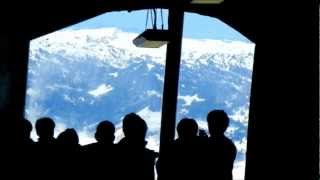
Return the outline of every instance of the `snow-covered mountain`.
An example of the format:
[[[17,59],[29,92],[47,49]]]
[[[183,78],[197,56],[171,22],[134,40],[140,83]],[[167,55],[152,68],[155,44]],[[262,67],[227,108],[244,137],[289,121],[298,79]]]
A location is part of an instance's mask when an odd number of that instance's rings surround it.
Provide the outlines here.
[[[149,148],[157,149],[159,145],[159,136],[162,95],[166,50],[166,46],[156,49],[136,48],[131,41],[139,34],[124,32],[116,28],[104,28],[102,29],[70,30],[62,30],[33,40],[30,45],[28,84],[26,106],[26,117],[33,122],[41,116],[49,116],[55,119],[58,132],[67,127],[73,127],[78,130],[81,143],[85,144],[92,141],[95,127],[99,121],[107,119],[112,121],[118,128],[116,134],[118,140],[121,136],[121,117],[130,112],[136,112],[144,118],[149,126],[148,139]],[[228,135],[235,141],[239,151],[237,158],[239,162],[244,159],[244,155],[246,148],[246,135],[253,60],[254,44],[244,42],[203,39],[183,39],[178,102],[177,120],[186,117],[194,117],[198,122],[200,127],[206,129],[205,115],[214,108],[222,108],[231,116],[231,126],[228,131]]]
[[[33,41],[30,57],[33,58],[37,55],[39,55],[39,50],[45,50],[49,53],[54,54],[59,54],[71,58],[75,61],[92,57],[103,62],[107,61],[108,64],[117,68],[126,68],[130,63],[144,59],[150,59],[152,62],[164,65],[165,61],[165,55],[166,47],[164,46],[160,48],[151,49],[138,48],[133,45],[132,41],[138,34],[134,33],[124,32],[116,28],[102,28],[104,29],[72,30],[65,30],[56,32],[40,38]],[[207,65],[208,63],[213,62],[223,68],[228,68],[234,66],[248,69],[252,69],[252,59],[254,44],[246,43],[238,41],[225,42],[220,40],[202,39],[204,40],[184,39],[183,40],[182,62],[191,67],[191,66],[203,64]],[[236,55],[239,57],[234,57]]]

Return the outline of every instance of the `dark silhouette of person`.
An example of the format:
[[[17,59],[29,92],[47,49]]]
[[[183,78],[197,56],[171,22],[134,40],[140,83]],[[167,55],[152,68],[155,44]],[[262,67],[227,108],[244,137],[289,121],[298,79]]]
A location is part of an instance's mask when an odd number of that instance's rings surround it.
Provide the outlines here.
[[[55,164],[59,163],[64,160],[64,157],[59,156],[63,153],[59,153],[58,149],[57,148],[56,140],[54,137],[55,122],[49,117],[42,117],[37,120],[35,126],[36,132],[39,138],[38,139],[35,146],[36,146],[33,159],[35,166],[36,164],[35,170],[36,168],[38,172],[42,172],[45,174],[52,174],[53,169],[57,169],[56,168]]]
[[[59,134],[56,141],[57,145],[62,146],[69,148],[73,148],[75,149],[79,148],[79,138],[77,133],[74,128],[69,128]]]
[[[197,137],[198,131],[198,126],[195,120],[193,119],[188,118],[184,118],[178,123],[177,128],[178,137],[174,142],[175,144],[179,144],[184,145],[194,144],[198,143],[198,135]]]
[[[84,151],[95,152],[101,151],[105,151],[107,147],[108,148],[112,148],[112,147],[114,144],[115,134],[114,136],[115,131],[115,127],[113,123],[107,120],[106,120],[99,123],[96,129],[95,135],[96,143],[94,143],[84,146]]]
[[[95,138],[97,142],[83,146],[83,158],[86,164],[91,164],[82,170],[90,176],[94,178],[98,178],[103,177],[107,179],[111,179],[117,176],[117,171],[119,167],[117,160],[119,152],[116,149],[116,145],[114,145],[114,141],[115,137],[114,135],[115,131],[115,127],[113,123],[107,120],[106,120],[99,123],[96,129]]]
[[[125,116],[123,120],[123,132],[125,137],[124,138],[120,140],[119,144],[121,144],[139,148],[144,148],[147,143],[145,140],[146,133],[148,128],[146,122],[138,115],[134,113],[130,113]]]
[[[27,119],[23,118],[20,122],[19,120],[18,128],[18,132],[17,132],[19,144],[22,145],[33,145],[36,143],[31,139],[30,135],[32,130],[32,125]]]
[[[207,116],[208,127],[210,135],[208,140],[208,144],[207,159],[208,159],[206,172],[208,173],[207,175],[210,179],[221,180],[233,180],[232,174],[233,164],[236,157],[237,151],[236,147],[232,141],[224,135],[225,132],[229,125],[229,118],[225,111],[221,110],[214,110],[209,112]]]
[[[125,116],[123,120],[123,132],[125,137],[123,139],[122,138],[118,144],[120,148],[121,156],[120,154],[122,167],[120,175],[121,175],[120,179],[129,179],[150,180],[154,180],[155,176],[154,173],[154,169],[155,161],[158,155],[159,154],[145,147],[147,143],[145,139],[148,127],[145,121],[138,115],[134,113],[130,113]]]
[[[161,179],[202,179],[203,170],[203,166],[205,162],[202,162],[203,158],[201,156],[204,146],[200,140],[198,134],[198,126],[197,122],[193,119],[189,118],[183,118],[178,122],[177,128],[178,138],[174,141],[170,147],[166,159],[170,161],[163,166],[167,167],[159,167],[161,163],[160,162],[162,157],[161,156],[157,162],[157,169],[159,174],[159,168],[164,173]]]
[[[56,144],[56,140],[54,137],[54,133],[55,125],[54,121],[50,118],[48,117],[44,117],[37,120],[35,126],[37,135],[39,136],[37,144],[42,145],[49,145]]]
[[[16,120],[17,123],[17,131],[16,135],[17,141],[19,147],[15,149],[15,151],[11,152],[15,154],[14,155],[9,161],[14,162],[14,167],[12,168],[21,169],[26,169],[26,167],[29,167],[31,162],[34,162],[35,143],[30,137],[30,136],[32,129],[32,125],[27,119],[23,118]]]
[[[65,175],[71,176],[79,172],[79,168],[83,165],[80,163],[80,151],[79,138],[77,133],[74,128],[69,128],[59,134],[56,140],[56,150],[55,155],[57,158],[55,159],[59,159],[59,162],[63,162],[64,163],[59,163],[59,167],[58,165],[56,169],[59,173],[61,173]]]

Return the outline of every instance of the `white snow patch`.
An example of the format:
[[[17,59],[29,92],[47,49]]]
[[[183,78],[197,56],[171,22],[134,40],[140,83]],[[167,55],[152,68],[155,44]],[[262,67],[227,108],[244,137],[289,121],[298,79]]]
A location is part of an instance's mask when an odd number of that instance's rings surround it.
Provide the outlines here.
[[[93,134],[88,132],[88,131],[83,130],[83,131],[78,132],[79,140],[79,144],[81,145],[85,145],[93,143],[97,142],[96,141]]]
[[[239,128],[240,127],[233,126],[229,126],[226,131],[225,133],[227,134],[225,135],[231,137],[231,134],[232,136],[235,132],[236,134],[236,132]]]
[[[26,93],[28,94],[26,95],[32,96],[30,97],[35,98],[40,95],[40,92],[39,91],[32,88],[28,88]]]
[[[246,153],[247,145],[247,137],[243,137],[240,141],[236,141],[234,142],[236,147],[237,147],[238,154],[239,152]]]
[[[150,70],[156,66],[152,64],[147,64],[148,70]]]
[[[156,78],[161,81],[164,82],[164,77],[158,74],[155,74]]]
[[[153,132],[158,132],[160,130],[161,120],[161,112],[158,112],[150,110],[149,106],[148,106],[136,113],[140,116],[145,120],[148,126],[148,131]]]
[[[124,134],[122,128],[122,122],[119,123],[114,126],[116,127],[115,134],[115,141],[113,142],[118,143],[123,137],[124,139]]]
[[[55,125],[54,136],[56,139],[58,135],[66,129],[67,129],[67,128],[66,124],[58,122],[55,122],[56,126]]]
[[[85,102],[85,98],[84,97],[80,97],[78,98],[81,102]]]
[[[161,94],[154,90],[149,90],[146,92],[148,96],[152,96],[161,97]]]
[[[64,94],[63,96],[65,101],[70,102],[70,103],[75,105],[76,104],[75,100],[68,95]]]
[[[242,123],[243,125],[248,126],[248,120],[249,112],[249,108],[247,107],[241,107],[237,109],[233,112],[233,114],[229,116],[231,118]]]
[[[118,72],[113,72],[115,73],[109,73],[109,75],[115,78],[118,77]]]
[[[182,114],[187,114],[189,111],[187,109],[183,108],[180,110],[181,115]]]
[[[206,120],[201,120],[197,121],[197,122],[199,130],[202,129],[200,130],[205,130],[207,133],[208,135],[208,131],[207,122]]]
[[[179,95],[178,98],[179,99],[181,99],[185,101],[185,104],[183,104],[184,108],[185,106],[189,106],[194,102],[202,102],[206,100],[202,98],[200,98],[199,99],[198,94],[196,94],[192,96],[188,95],[184,96]]]
[[[97,98],[98,97],[104,95],[105,95],[114,89],[113,88],[111,85],[102,84],[100,85],[95,89],[89,91],[88,94],[89,94]]]
[[[155,135],[149,136],[145,139],[147,140],[147,145],[145,146],[149,149],[153,150],[157,152],[159,152],[159,148],[160,144],[159,139],[159,134]]]
[[[226,101],[223,102],[227,105],[225,106],[229,108],[232,106],[232,102]]]
[[[235,161],[233,171],[232,170],[233,178],[235,180],[244,180],[245,172],[245,160],[241,160],[243,161]]]

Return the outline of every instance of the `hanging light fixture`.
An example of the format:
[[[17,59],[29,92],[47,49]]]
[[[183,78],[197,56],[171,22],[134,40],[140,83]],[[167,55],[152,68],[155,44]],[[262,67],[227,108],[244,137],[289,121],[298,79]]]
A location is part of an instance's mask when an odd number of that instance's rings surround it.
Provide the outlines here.
[[[153,14],[152,16],[152,11],[150,14],[153,27],[152,29],[147,29],[148,20],[149,10],[147,10],[146,26],[146,30],[135,38],[133,41],[134,45],[138,47],[147,48],[158,48],[168,43],[170,39],[170,34],[168,30],[163,29],[163,19],[162,8],[161,11],[162,29],[157,29],[157,13],[156,9],[153,9],[154,16]]]

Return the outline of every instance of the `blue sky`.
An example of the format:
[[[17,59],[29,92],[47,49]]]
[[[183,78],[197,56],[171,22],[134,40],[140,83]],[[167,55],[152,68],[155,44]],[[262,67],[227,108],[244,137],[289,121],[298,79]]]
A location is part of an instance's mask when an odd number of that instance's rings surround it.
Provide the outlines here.
[[[192,13],[185,13],[184,26],[184,31],[183,36],[188,38],[203,39],[203,38],[208,39],[231,40],[237,40],[241,41],[250,42],[247,38],[229,26],[218,19],[200,15]],[[141,10],[139,11],[135,11],[129,12],[125,11],[115,12],[106,13],[96,17],[72,26],[71,26],[66,29],[89,29],[96,28],[113,27],[117,27],[125,31],[132,32],[140,33],[145,29],[146,17],[146,10]],[[168,14],[166,9],[163,12],[164,28],[167,28],[167,18]],[[157,20],[158,28],[162,27],[161,26],[160,10],[158,10],[157,16],[158,16]],[[152,27],[151,25],[150,14],[149,15],[148,29]]]

